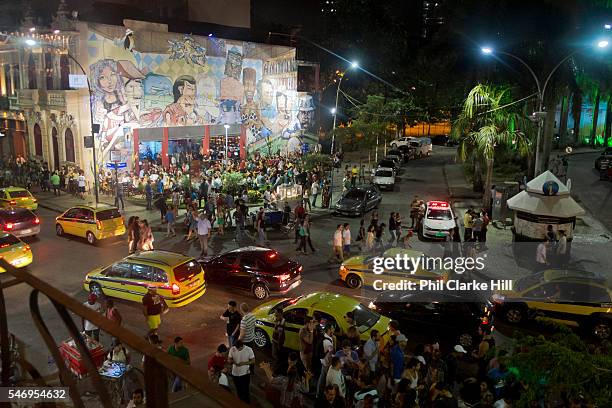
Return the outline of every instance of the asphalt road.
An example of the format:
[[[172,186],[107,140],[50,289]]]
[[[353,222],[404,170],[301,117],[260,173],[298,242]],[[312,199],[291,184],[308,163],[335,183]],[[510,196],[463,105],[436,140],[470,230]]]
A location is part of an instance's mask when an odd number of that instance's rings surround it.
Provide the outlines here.
[[[120,239],[103,242],[96,246],[90,246],[83,240],[75,238],[56,237],[54,231],[54,219],[57,214],[41,209],[39,213],[42,221],[42,233],[30,242],[34,253],[34,263],[28,268],[30,272],[78,300],[85,301],[86,293],[82,288],[83,277],[90,270],[119,260],[128,254],[126,240]],[[192,364],[204,368],[208,357],[220,343],[225,342],[224,323],[218,317],[230,299],[256,306],[257,302],[249,294],[209,284],[208,290],[203,297],[183,308],[171,310],[163,319],[160,334],[165,344],[169,344],[175,336],[180,335],[190,349]],[[361,219],[326,215],[316,218],[313,223],[312,238],[318,252],[306,256],[296,254],[292,236],[288,238],[273,230],[268,233],[269,245],[287,255],[297,259],[304,265],[304,283],[291,293],[295,295],[319,291],[331,291],[358,297],[367,305],[374,293],[365,289],[351,290],[338,281],[338,264],[331,260],[330,243],[336,224],[349,222],[355,239]],[[399,176],[399,183],[394,192],[385,192],[379,209],[380,219],[386,221],[391,211],[400,211],[404,219],[404,226],[409,223],[409,204],[415,193],[424,199],[449,199],[443,172],[443,163],[452,159],[455,150],[436,146],[431,157],[413,161],[404,166]],[[25,356],[43,371],[49,355],[29,316],[28,298],[30,290],[23,284],[6,289],[6,300],[9,313],[9,328],[25,345]],[[144,336],[147,331],[140,304],[118,300],[116,303],[122,314],[127,327]],[[162,233],[155,233],[155,247],[196,256],[200,253],[198,244],[189,244],[178,238],[165,238]],[[58,342],[67,337],[67,333],[48,301],[42,297],[41,304],[46,323]],[[211,244],[212,254],[238,247],[231,236],[215,237]],[[413,246],[429,254],[441,253],[440,244],[414,241]],[[110,345],[110,337],[102,335],[102,342]],[[156,217],[158,213],[152,212],[150,217]],[[369,213],[365,220],[369,224]]]
[[[594,167],[594,161],[601,153],[585,153],[570,155],[568,170],[568,176],[572,181],[572,194],[577,197],[582,205],[610,231],[612,231],[612,211],[610,211],[612,203],[612,182],[599,180],[599,173]]]

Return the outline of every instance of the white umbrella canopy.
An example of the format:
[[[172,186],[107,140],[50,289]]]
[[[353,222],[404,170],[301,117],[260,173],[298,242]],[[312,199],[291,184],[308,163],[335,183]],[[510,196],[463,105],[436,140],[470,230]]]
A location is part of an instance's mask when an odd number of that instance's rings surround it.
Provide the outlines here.
[[[568,194],[563,195],[547,196],[541,194],[537,194],[527,191],[523,191],[507,200],[508,209],[539,215],[556,217],[561,218],[569,218],[585,214],[584,209],[578,205],[574,199]]]

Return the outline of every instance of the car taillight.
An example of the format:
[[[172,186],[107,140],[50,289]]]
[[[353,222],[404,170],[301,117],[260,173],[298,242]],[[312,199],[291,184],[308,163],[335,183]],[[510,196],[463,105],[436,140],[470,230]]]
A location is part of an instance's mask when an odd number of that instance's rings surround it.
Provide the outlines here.
[[[302,273],[301,272],[303,271],[303,267],[301,264],[298,268],[298,272]]]
[[[173,283],[171,289],[172,287],[172,294],[175,295],[179,294],[180,292],[180,288],[178,284],[177,283]]]
[[[102,229],[102,224],[100,220],[96,220],[97,229],[100,230]]]
[[[32,199],[33,202],[37,202],[37,199],[35,198]]]
[[[481,324],[484,325],[488,325],[489,323],[489,319],[488,317],[485,317],[481,318]]]
[[[278,279],[282,282],[286,280],[290,279],[290,274],[283,274],[278,276]]]
[[[27,244],[24,248],[23,246],[23,251],[25,252],[29,252],[31,249],[32,248],[28,245]]]
[[[12,200],[8,203],[11,205],[16,205],[16,201],[14,200]]]
[[[340,266],[340,271],[342,272],[346,272],[348,269],[343,265]]]
[[[9,231],[13,229],[14,228],[14,224],[12,223],[6,223],[4,229],[7,231]]]
[[[40,224],[40,220],[37,216],[34,220],[35,225],[36,224]]]

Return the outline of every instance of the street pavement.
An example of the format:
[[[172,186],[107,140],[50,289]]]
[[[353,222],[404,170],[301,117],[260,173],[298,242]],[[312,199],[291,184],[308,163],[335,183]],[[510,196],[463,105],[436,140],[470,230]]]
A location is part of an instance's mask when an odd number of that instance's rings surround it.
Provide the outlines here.
[[[68,237],[55,237],[54,220],[58,213],[78,201],[70,196],[54,197],[48,194],[37,194],[42,208],[38,211],[43,225],[41,234],[30,241],[34,255],[34,262],[27,270],[80,301],[85,301],[86,293],[82,288],[83,277],[90,270],[119,260],[128,254],[126,238],[104,241],[95,246],[90,246],[83,239]],[[258,304],[251,295],[217,285],[209,285],[206,294],[195,302],[185,307],[172,310],[163,317],[160,335],[166,346],[179,334],[190,350],[192,365],[206,369],[207,359],[220,343],[225,342],[225,323],[218,318],[228,300],[233,299],[239,302],[247,302],[252,308]],[[354,240],[357,234],[360,219],[332,215],[328,210],[313,209],[312,240],[317,250],[315,254],[303,255],[296,253],[293,239],[273,230],[268,232],[268,245],[304,264],[304,282],[291,295],[305,294],[317,291],[329,291],[355,296],[367,304],[376,293],[369,289],[351,290],[338,281],[338,264],[331,259],[331,239],[337,223],[349,222]],[[392,192],[385,192],[379,208],[380,220],[386,223],[391,211],[401,211],[405,227],[409,222],[409,204],[415,194],[426,200],[450,200],[448,185],[462,181],[449,179],[449,173],[444,171],[445,166],[453,163],[454,149],[435,146],[433,156],[409,162],[401,171],[397,188]],[[5,294],[9,317],[9,328],[24,345],[24,356],[46,374],[54,371],[54,365],[41,338],[29,317],[29,307],[26,301],[30,291],[24,284],[7,288]],[[499,278],[511,275],[523,276],[530,273],[528,269],[518,266],[509,244],[513,240],[509,230],[490,228],[488,248],[482,255],[491,260],[485,273],[487,277]],[[196,257],[200,251],[199,244],[183,242],[181,234],[167,239],[159,227],[155,234],[155,248],[173,251]],[[144,336],[147,330],[140,304],[118,300],[116,304],[122,313],[126,327]],[[48,301],[43,297],[41,301],[41,309],[46,322],[59,344],[68,334]],[[231,231],[224,236],[215,236],[210,244],[213,254],[237,248]],[[439,243],[421,241],[414,238],[413,247],[431,256],[441,256],[443,249]],[[146,210],[140,206],[130,204],[125,209],[126,216],[134,215],[158,221],[159,212]],[[583,258],[595,259],[590,267],[600,267],[601,263],[593,253],[598,247],[590,242],[586,244],[575,243]],[[460,220],[464,210],[471,205],[478,205],[478,200],[454,198],[454,206]],[[261,393],[254,386],[254,395],[263,405]],[[419,341],[417,333],[407,333],[411,341]],[[585,236],[590,236],[591,230],[579,223],[577,228],[585,228]],[[607,230],[591,218],[585,216],[602,231]],[[257,353],[258,362],[269,357],[265,354]],[[110,344],[110,337],[102,335],[103,344]],[[340,181],[342,172],[337,172],[334,181]],[[606,239],[600,245],[610,245]],[[575,164],[573,156],[569,169]],[[112,203],[112,198],[103,198],[108,202]],[[450,177],[459,177],[454,172]],[[370,219],[367,213],[366,225]]]

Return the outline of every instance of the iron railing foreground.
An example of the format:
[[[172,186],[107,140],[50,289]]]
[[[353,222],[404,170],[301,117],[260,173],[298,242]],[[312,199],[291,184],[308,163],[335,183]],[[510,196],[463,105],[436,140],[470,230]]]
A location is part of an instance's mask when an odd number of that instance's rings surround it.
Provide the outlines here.
[[[168,392],[168,371],[180,377],[209,401],[204,406],[214,408],[247,408],[246,404],[219,386],[210,381],[206,373],[185,363],[181,360],[150,344],[142,337],[109,320],[104,316],[86,307],[66,294],[26,271],[14,267],[4,260],[0,258],[0,266],[14,278],[0,283],[0,354],[2,361],[1,386],[8,386],[9,382],[11,359],[9,345],[8,318],[4,294],[5,289],[18,284],[26,284],[32,288],[29,300],[31,317],[58,367],[60,379],[63,385],[69,387],[70,397],[75,407],[84,408],[84,403],[78,392],[75,377],[66,366],[59,352],[58,345],[41,315],[39,305],[39,293],[43,294],[49,299],[74,340],[83,359],[89,376],[104,408],[113,408],[112,400],[90,354],[85,342],[69,312],[91,322],[105,332],[117,338],[125,345],[143,354],[146,403],[148,408],[165,408],[169,407]],[[28,371],[38,385],[45,385],[44,381],[35,369],[29,366]],[[55,406],[52,402],[44,406]]]

